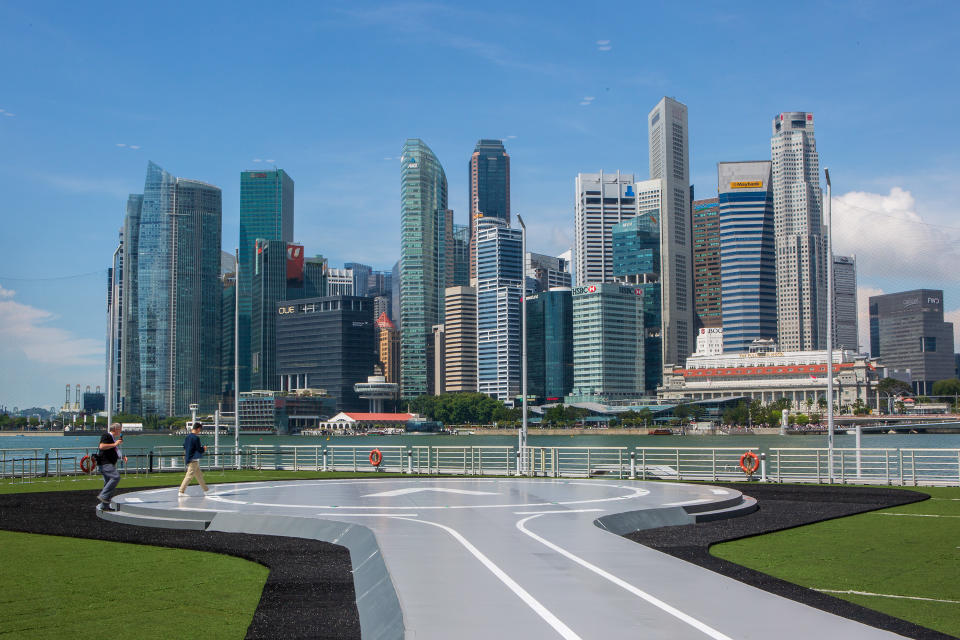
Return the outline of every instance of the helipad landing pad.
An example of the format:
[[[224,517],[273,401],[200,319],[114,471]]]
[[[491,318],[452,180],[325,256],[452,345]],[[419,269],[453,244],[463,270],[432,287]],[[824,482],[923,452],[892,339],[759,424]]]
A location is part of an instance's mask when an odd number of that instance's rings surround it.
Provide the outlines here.
[[[693,512],[715,518],[749,505],[737,491],[712,486],[606,480],[394,478],[250,483],[214,486],[206,497],[194,486],[187,498],[178,498],[176,488],[129,493],[115,499],[120,511],[109,517],[127,523],[314,538],[345,545],[350,549],[363,637],[423,639],[598,638],[631,637],[647,638],[782,639],[821,637],[855,639],[900,637],[768,593],[627,540],[617,534],[642,528],[694,522]]]

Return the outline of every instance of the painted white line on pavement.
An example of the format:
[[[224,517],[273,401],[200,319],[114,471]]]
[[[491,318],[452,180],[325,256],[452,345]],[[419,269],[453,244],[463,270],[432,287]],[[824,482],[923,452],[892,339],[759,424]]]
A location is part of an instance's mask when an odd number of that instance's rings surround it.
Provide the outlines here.
[[[539,511],[524,511],[514,512],[515,515],[535,515],[557,513],[575,513],[598,512],[603,512],[605,509],[588,509],[566,510],[553,509],[555,510]]]
[[[359,513],[337,512],[323,512],[314,514],[316,516],[342,517],[346,516],[353,517],[391,517],[395,518],[402,517],[417,517],[418,513]]]
[[[661,506],[683,506],[696,504],[700,504],[713,501],[709,498],[704,498],[702,499],[697,499],[685,501],[670,503],[666,503]]]
[[[875,593],[852,590],[835,590],[815,588],[816,591],[831,594],[844,594],[868,596],[925,601],[937,602],[941,603],[960,604],[960,600],[939,599],[922,597]]]
[[[582,638],[573,631],[500,568],[484,554],[473,545],[462,535],[454,529],[448,526],[429,521],[410,518],[397,518],[404,520],[435,526],[446,531],[463,546],[502,582],[509,588],[528,606],[560,634],[565,640],[582,640]]]
[[[928,514],[900,513],[875,512],[876,515],[893,516],[923,517],[936,518],[960,518],[960,515],[950,515]]]
[[[733,640],[730,637],[648,593],[596,566],[532,532],[524,526],[526,522],[540,516],[534,515],[518,521],[515,526],[525,534],[551,549],[606,579],[702,632],[715,640]]]

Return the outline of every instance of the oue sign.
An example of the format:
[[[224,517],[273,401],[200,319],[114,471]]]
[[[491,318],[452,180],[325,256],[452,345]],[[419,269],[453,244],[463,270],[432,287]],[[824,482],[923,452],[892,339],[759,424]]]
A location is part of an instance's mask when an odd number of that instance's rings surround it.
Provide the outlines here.
[[[282,315],[285,314],[290,314],[295,313],[295,306],[288,306],[286,307],[281,307],[278,309],[278,313]]]

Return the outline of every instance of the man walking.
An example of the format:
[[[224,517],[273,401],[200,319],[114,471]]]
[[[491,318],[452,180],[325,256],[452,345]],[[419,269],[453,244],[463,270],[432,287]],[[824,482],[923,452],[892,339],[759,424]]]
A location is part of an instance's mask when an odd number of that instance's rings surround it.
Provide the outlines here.
[[[196,477],[204,493],[208,492],[208,488],[198,462],[205,452],[205,448],[201,443],[199,436],[202,429],[202,422],[196,421],[192,426],[192,432],[186,436],[184,443],[186,472],[179,489],[179,496],[186,496],[185,491],[190,482],[191,478]]]
[[[99,508],[110,508],[110,503],[120,480],[120,474],[116,467],[118,461],[122,458],[125,463],[128,459],[123,455],[120,448],[122,444],[122,427],[120,423],[114,423],[109,426],[109,431],[102,435],[99,444],[100,457],[99,468],[104,480],[104,485],[98,496]]]

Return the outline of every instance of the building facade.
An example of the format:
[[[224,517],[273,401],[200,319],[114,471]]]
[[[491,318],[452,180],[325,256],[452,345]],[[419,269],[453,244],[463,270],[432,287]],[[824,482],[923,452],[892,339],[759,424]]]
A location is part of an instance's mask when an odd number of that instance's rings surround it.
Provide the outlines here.
[[[130,194],[127,200],[123,231],[123,268],[121,276],[122,304],[118,309],[120,313],[120,351],[122,362],[120,369],[120,390],[122,411],[137,415],[142,414],[142,408],[140,390],[140,361],[138,319],[138,255],[140,222],[143,203],[143,194]]]
[[[355,281],[354,272],[348,268],[341,269],[331,268],[327,268],[327,295],[346,295],[348,296],[359,295],[355,293]]]
[[[571,287],[560,287],[527,296],[526,307],[527,314],[528,396],[534,396],[539,403],[561,402],[573,390],[573,307]]]
[[[771,179],[771,163],[767,161],[718,162],[718,206],[720,242],[721,304],[724,352],[748,352],[754,340],[777,340],[777,292],[773,194]]]
[[[469,275],[466,282],[453,284],[469,285],[471,279],[476,277],[476,238],[478,222],[484,218],[491,218],[503,221],[509,228],[510,222],[510,157],[505,150],[502,140],[480,139],[471,156],[468,166],[470,191],[470,226]]]
[[[909,370],[914,393],[930,395],[934,382],[954,377],[954,344],[953,323],[943,321],[943,290],[919,289],[903,292],[869,297],[869,313],[871,342],[870,349],[872,358],[879,358],[885,367],[900,370]]]
[[[111,266],[108,270],[107,285],[107,365],[105,370],[107,375],[106,385],[107,402],[111,405],[113,413],[121,413],[123,407],[121,390],[123,377],[123,306],[124,302],[123,281],[123,257],[124,251],[123,228],[120,229],[118,245],[112,256]]]
[[[861,351],[859,343],[857,301],[856,256],[833,256],[834,279],[833,286],[834,302],[833,307],[834,325],[834,339],[833,343],[837,348]]]
[[[572,284],[571,264],[567,258],[550,256],[536,253],[527,252],[525,260],[525,274],[528,281],[533,279],[533,286],[529,288],[536,292],[546,292],[553,288],[562,287],[570,288]]]
[[[452,217],[448,227],[447,182],[443,169],[435,155],[421,139],[408,139],[403,147],[401,177],[401,256],[399,277],[400,295],[401,363],[401,398],[405,400],[433,392],[433,363],[432,326],[443,323],[443,301],[449,273],[452,280],[452,268],[448,268],[447,248],[452,245]]]
[[[689,171],[689,146],[687,106],[671,98],[665,96],[648,115],[650,178],[662,180],[661,222],[661,272],[660,277],[663,321],[663,362],[682,365],[694,348],[695,320],[692,257],[692,218]]]
[[[792,351],[824,349],[826,345],[826,273],[827,265],[825,236],[822,219],[822,194],[819,181],[819,158],[816,148],[813,114],[805,112],[784,112],[774,117],[771,144],[776,262],[778,323],[778,342],[781,348]]]
[[[447,287],[445,298],[445,336],[446,342],[445,365],[445,388],[447,393],[460,392],[477,392],[477,288],[462,286]]]
[[[255,255],[250,292],[251,308],[250,317],[250,384],[253,390],[278,390],[279,381],[276,370],[276,311],[277,303],[287,300],[288,266],[289,251],[298,252],[302,259],[303,247],[278,240],[261,239],[255,239]]]
[[[719,211],[718,198],[693,201],[693,246],[694,302],[698,328],[718,328],[722,326],[721,289],[720,243]]]
[[[378,331],[378,355],[385,379],[388,383],[399,384],[400,376],[400,342],[399,335],[394,323],[390,319],[384,311],[378,317],[376,324]]]

